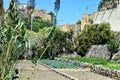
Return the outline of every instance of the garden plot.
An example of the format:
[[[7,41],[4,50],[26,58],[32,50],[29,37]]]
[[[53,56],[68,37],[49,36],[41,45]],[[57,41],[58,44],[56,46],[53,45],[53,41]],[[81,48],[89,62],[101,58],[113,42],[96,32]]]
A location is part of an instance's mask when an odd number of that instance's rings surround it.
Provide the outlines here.
[[[53,68],[62,69],[77,69],[82,68],[82,67],[74,65],[75,64],[63,62],[62,61],[50,60],[41,60],[41,63],[45,64]]]
[[[91,73],[89,68],[83,68],[79,66],[77,66],[71,63],[61,62],[63,61],[49,60],[41,60],[41,63],[45,64],[51,67],[55,70],[61,72],[70,76],[77,79],[78,80],[116,80],[114,79],[100,75],[92,72]]]

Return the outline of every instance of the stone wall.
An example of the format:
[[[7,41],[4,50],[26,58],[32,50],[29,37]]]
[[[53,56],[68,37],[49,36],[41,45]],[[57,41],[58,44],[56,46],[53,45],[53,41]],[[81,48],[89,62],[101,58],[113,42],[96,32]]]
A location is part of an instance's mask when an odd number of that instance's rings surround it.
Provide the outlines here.
[[[76,65],[80,66],[84,68],[88,68],[86,67],[90,68],[90,71],[93,72],[97,73],[98,74],[112,78],[117,79],[115,80],[120,80],[120,70],[113,70],[106,68],[103,67],[99,65],[94,65],[86,63],[85,63],[78,61],[73,61],[65,59],[57,58],[56,60],[65,62],[72,63]]]
[[[117,7],[117,8],[107,10],[101,11],[94,13],[93,23],[95,24],[99,24],[105,22],[105,23],[109,23],[111,27],[112,30],[115,31],[120,31],[120,3]]]
[[[41,10],[34,10],[33,15],[32,13],[32,17],[37,17],[35,16],[42,18],[44,20],[51,20],[51,15],[49,15],[47,14],[45,9]]]
[[[120,62],[120,51],[119,51],[113,55],[112,60],[118,62]]]

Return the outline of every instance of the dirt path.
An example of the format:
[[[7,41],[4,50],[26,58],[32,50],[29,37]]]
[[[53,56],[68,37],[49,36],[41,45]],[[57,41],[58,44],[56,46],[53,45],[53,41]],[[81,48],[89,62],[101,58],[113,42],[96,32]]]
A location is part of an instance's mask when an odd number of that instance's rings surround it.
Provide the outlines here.
[[[39,64],[35,67],[34,66],[30,61],[20,61],[20,62],[17,66],[18,69],[20,69],[20,75],[19,73],[20,79],[17,80],[71,80],[69,79],[64,77],[52,71],[44,66]]]
[[[37,64],[36,68],[30,61],[20,61],[18,65],[16,66],[19,70],[20,72],[19,77],[20,75],[20,79],[17,80],[70,80],[70,79],[60,75],[52,71],[50,71],[52,70],[40,64]],[[88,71],[90,70],[82,69],[78,69],[80,70],[74,69],[54,69],[59,71],[61,72],[71,76],[79,80],[115,80],[107,77],[106,77],[90,72]]]

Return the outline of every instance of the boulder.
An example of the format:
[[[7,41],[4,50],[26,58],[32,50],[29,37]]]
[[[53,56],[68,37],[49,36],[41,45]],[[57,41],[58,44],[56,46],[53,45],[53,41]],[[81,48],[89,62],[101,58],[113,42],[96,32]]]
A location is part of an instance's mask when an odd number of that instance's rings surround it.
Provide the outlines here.
[[[92,45],[92,46],[89,51],[86,55],[86,57],[99,58],[105,59],[109,59],[110,57],[111,52],[108,50],[108,45]]]
[[[120,45],[117,50],[118,51],[120,51]]]
[[[112,58],[113,61],[117,61],[120,62],[120,51],[118,51]]]

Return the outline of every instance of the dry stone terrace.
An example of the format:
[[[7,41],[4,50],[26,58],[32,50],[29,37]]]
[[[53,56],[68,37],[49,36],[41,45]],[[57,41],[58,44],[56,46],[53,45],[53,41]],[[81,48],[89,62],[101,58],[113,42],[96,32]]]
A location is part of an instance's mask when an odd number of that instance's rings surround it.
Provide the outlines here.
[[[83,68],[79,69],[55,69],[56,71],[61,72],[65,74],[74,78],[75,79],[71,79],[57,73],[51,70],[51,69],[40,64],[37,64],[35,67],[34,63],[33,65],[31,61],[25,60],[21,60],[23,61],[19,61],[19,62],[16,66],[17,69],[18,67],[19,71],[19,79],[16,80],[116,80],[114,79],[113,79],[106,77],[90,72],[88,68],[86,69],[81,69]]]

